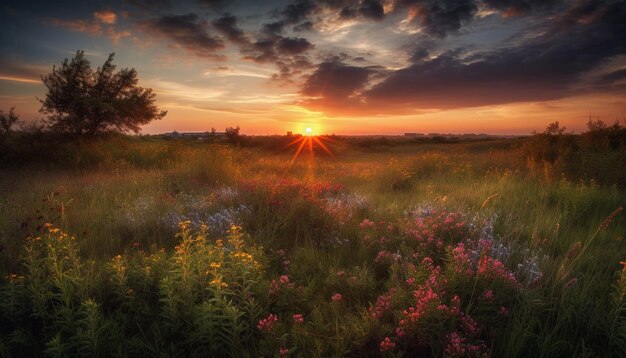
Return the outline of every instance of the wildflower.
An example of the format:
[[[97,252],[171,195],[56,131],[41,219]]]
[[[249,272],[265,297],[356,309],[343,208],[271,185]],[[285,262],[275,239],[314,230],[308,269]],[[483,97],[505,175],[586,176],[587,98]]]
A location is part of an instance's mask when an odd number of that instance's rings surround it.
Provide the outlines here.
[[[407,286],[412,286],[415,282],[415,278],[411,277],[407,279],[406,280],[405,282]]]
[[[501,306],[499,312],[499,314],[503,316],[507,316],[509,312],[510,311],[506,308],[507,307]]]
[[[369,220],[369,219],[365,219],[358,225],[363,229],[373,227],[375,223]]]
[[[211,262],[210,265],[211,268],[214,269],[219,269],[221,267],[221,263],[219,262]]]
[[[181,221],[179,224],[179,226],[182,231],[186,231],[189,227],[191,225],[191,221],[189,220],[184,220],[186,221]]]
[[[296,324],[300,324],[304,323],[304,319],[302,314],[294,314],[293,317],[294,321]]]
[[[447,343],[445,347],[445,352],[446,356],[457,357],[461,357],[465,355],[465,350],[464,343],[465,339],[460,336],[457,332],[453,332],[448,334],[446,338],[447,339]]]
[[[332,301],[333,301],[337,302],[342,300],[342,295],[340,293],[336,293],[332,296],[331,297]]]
[[[279,353],[280,357],[284,357],[288,355],[289,353],[289,349],[282,347],[281,347],[279,351]]]
[[[493,302],[494,296],[493,291],[491,290],[487,290],[482,294],[482,298],[486,303],[490,303]]]
[[[133,248],[138,248],[140,247],[140,243],[138,242],[134,242],[132,245]]]
[[[278,319],[277,315],[273,314],[269,314],[265,319],[260,320],[257,326],[258,330],[264,333],[271,333],[273,330],[278,320]]]
[[[393,350],[394,349],[396,345],[395,342],[391,341],[389,337],[385,337],[385,339],[384,340],[380,342],[380,352],[385,352],[389,350]]]
[[[217,287],[218,288],[225,288],[229,285],[221,280],[221,277],[216,277],[216,278],[212,280],[209,284]]]
[[[344,271],[338,271],[336,274],[337,276],[341,278],[342,277],[346,274],[345,273]]]

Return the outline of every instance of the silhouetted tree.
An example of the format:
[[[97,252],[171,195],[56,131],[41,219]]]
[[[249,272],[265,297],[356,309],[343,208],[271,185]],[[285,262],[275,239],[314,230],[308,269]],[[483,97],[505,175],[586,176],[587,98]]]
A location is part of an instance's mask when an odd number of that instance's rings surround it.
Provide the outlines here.
[[[135,69],[122,69],[116,72],[113,63],[114,53],[111,53],[103,65],[94,72],[85,56],[84,51],[78,51],[72,60],[65,59],[60,67],[53,66],[52,72],[47,75],[41,77],[48,91],[44,100],[39,100],[42,104],[41,113],[48,115],[47,123],[53,131],[81,136],[93,136],[100,133],[109,132],[125,132],[129,131],[138,132],[141,125],[146,124],[153,120],[163,118],[168,112],[159,110],[155,104],[155,95],[151,89],[145,89],[138,86],[137,73]]]
[[[15,107],[11,107],[8,113],[3,112],[5,111],[0,110],[0,140],[2,140],[9,135],[12,126],[19,120],[19,116],[14,112]]]
[[[238,126],[236,127],[227,127],[225,130],[225,135],[228,141],[235,144],[239,142],[240,140],[240,127]]]
[[[560,125],[559,121],[556,121],[549,124],[544,132],[544,134],[553,135],[561,135],[565,133],[566,127],[560,127]]]

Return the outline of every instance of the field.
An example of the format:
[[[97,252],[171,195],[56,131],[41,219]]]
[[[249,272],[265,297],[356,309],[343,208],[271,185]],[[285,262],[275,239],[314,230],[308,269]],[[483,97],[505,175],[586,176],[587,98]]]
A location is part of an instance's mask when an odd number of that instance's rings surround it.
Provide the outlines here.
[[[365,142],[334,139],[327,142],[335,157],[306,151],[290,165],[293,152],[255,143],[244,145],[168,140],[152,137],[117,138],[51,148],[48,155],[61,160],[42,160],[0,168],[0,271],[0,356],[377,356],[518,357],[626,356],[626,215],[620,210],[626,203],[624,187],[616,178],[623,168],[616,158],[602,154],[604,171],[567,172],[567,166],[533,157],[528,150],[531,138],[463,141]]]

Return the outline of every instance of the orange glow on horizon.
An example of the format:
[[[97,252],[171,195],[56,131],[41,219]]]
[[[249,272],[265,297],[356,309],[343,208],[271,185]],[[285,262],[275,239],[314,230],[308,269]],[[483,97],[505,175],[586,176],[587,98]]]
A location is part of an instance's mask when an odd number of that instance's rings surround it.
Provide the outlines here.
[[[306,135],[295,139],[286,145],[284,149],[297,145],[297,148],[292,158],[289,163],[290,166],[296,161],[306,146],[309,158],[313,159],[315,156],[315,148],[319,148],[329,156],[334,158],[334,154],[332,152],[322,141],[331,139],[319,136],[311,135]]]

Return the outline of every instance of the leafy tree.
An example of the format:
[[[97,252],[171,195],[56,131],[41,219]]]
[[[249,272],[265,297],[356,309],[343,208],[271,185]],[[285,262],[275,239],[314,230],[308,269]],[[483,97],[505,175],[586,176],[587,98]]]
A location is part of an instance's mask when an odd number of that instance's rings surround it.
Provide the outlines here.
[[[53,66],[52,72],[47,75],[41,77],[48,91],[44,100],[38,99],[42,104],[41,113],[49,115],[47,121],[50,128],[54,131],[81,136],[92,136],[106,132],[125,132],[129,131],[138,132],[141,125],[146,124],[155,119],[162,119],[168,112],[159,110],[155,104],[155,95],[151,89],[145,89],[138,86],[137,73],[135,69],[121,69],[115,73],[116,66],[112,64],[115,53],[111,53],[105,63],[94,72],[85,56],[84,51],[78,51],[72,60],[65,59],[60,67]]]
[[[236,127],[227,127],[225,130],[225,135],[228,141],[235,144],[239,142],[240,140],[240,127],[238,126]]]
[[[11,130],[11,127],[19,120],[19,116],[14,112],[15,107],[11,107],[8,113],[4,113],[4,111],[0,110],[0,140],[8,136]]]
[[[566,129],[566,127],[561,127],[559,121],[557,121],[550,123],[546,128],[543,134],[552,135],[563,135]]]

